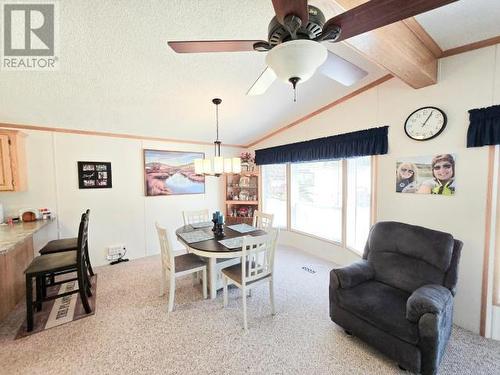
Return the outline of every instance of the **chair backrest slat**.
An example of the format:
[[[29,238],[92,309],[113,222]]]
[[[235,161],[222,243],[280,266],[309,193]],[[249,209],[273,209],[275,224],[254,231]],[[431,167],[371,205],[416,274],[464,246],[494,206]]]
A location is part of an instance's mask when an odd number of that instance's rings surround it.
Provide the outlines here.
[[[166,229],[162,227],[156,222],[155,224],[157,231],[160,244],[161,252],[161,256],[163,267],[172,271],[175,272],[174,259],[171,248],[169,242],[167,231]]]
[[[79,227],[77,243],[77,266],[79,267],[83,265],[85,261],[84,258],[86,253],[85,250],[88,240],[88,235],[89,213],[89,209],[84,213],[82,213]]]
[[[278,231],[276,230],[270,230],[269,234],[254,237],[250,236],[245,236],[243,240],[242,249],[242,283],[244,285],[253,281],[268,277],[272,274],[274,267],[274,255],[276,247],[276,242]]]
[[[271,229],[273,225],[273,223],[274,215],[265,213],[259,211],[255,211],[254,213],[253,220],[253,226],[260,229],[267,231]]]
[[[206,222],[210,221],[208,208],[203,210],[191,211],[183,211],[183,215],[184,225],[188,225],[194,223]]]

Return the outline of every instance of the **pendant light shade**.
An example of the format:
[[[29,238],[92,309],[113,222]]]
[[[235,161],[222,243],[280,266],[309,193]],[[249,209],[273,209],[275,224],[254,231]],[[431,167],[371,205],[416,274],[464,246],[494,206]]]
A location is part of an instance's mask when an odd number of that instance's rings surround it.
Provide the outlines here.
[[[212,101],[216,106],[216,140],[214,141],[215,153],[214,158],[196,159],[194,161],[195,173],[199,175],[210,175],[219,176],[224,173],[241,173],[241,162],[240,158],[224,158],[220,155],[221,143],[219,139],[218,116],[218,107],[222,100],[218,98],[214,98]]]

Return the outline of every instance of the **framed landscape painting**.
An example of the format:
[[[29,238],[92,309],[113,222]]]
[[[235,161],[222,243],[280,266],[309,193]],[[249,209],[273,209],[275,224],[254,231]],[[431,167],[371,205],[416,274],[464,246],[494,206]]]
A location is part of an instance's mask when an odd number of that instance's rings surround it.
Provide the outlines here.
[[[144,162],[145,192],[146,196],[178,195],[185,194],[205,194],[205,176],[195,175],[194,160],[198,158],[204,158],[204,153],[173,151],[154,150],[144,149]]]

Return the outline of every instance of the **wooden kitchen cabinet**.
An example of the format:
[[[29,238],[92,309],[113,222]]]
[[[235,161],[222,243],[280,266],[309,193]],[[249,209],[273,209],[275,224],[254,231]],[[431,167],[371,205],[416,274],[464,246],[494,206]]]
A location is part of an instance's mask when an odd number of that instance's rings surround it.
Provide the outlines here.
[[[10,130],[0,130],[0,191],[25,191],[27,186],[26,173],[25,153],[24,142],[25,134],[18,131]]]

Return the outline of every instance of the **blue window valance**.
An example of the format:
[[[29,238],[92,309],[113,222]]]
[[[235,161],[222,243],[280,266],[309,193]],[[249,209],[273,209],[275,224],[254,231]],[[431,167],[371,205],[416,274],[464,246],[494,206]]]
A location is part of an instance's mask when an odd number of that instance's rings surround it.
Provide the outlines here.
[[[364,156],[382,154],[386,154],[388,150],[388,126],[375,128],[332,136],[301,142],[283,145],[264,149],[256,150],[255,155],[256,165],[275,164],[280,164],[290,162],[302,162],[324,160],[330,160],[344,158]]]
[[[469,115],[470,123],[467,134],[467,147],[478,147],[486,145],[495,145],[500,144],[500,105],[491,106],[491,107],[469,110]]]

